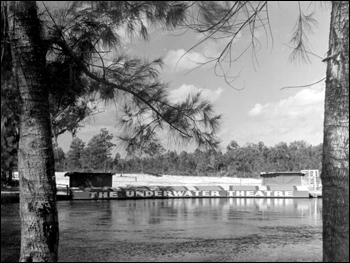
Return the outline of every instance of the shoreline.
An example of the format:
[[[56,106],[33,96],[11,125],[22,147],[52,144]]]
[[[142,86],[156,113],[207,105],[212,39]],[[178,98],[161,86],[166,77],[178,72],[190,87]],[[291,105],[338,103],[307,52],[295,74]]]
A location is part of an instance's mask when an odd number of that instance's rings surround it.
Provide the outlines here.
[[[70,181],[65,172],[56,172],[57,200],[98,200],[102,199],[107,200],[137,199],[174,198],[213,198],[217,197],[226,198],[311,198],[322,197],[322,190],[310,190],[306,185],[286,185],[282,184],[264,185],[261,178],[214,177],[202,176],[190,176],[168,175],[157,176],[149,174],[113,174],[111,181],[111,187],[93,187],[89,188],[73,187],[69,188]],[[6,189],[3,188],[1,192],[1,204],[12,203],[19,202],[19,189],[13,188]]]
[[[16,203],[20,202],[19,201],[19,191],[1,191],[1,204]]]

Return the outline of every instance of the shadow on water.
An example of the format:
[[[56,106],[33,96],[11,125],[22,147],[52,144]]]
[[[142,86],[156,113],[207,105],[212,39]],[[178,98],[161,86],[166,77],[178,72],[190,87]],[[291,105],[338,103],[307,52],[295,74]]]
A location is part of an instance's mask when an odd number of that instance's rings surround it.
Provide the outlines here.
[[[192,199],[161,199],[109,201],[62,201],[58,203],[60,230],[59,260],[84,262],[99,261],[149,261],[260,261],[322,261],[322,204],[321,199],[285,199],[223,198],[194,198]],[[18,204],[1,206],[1,261],[18,261],[20,228],[18,210]]]

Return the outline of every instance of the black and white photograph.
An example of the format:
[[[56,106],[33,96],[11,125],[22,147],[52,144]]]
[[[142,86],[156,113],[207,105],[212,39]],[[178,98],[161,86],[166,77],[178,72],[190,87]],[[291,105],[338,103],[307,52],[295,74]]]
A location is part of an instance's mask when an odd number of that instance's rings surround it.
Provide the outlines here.
[[[349,262],[349,1],[35,1],[1,1],[1,262]]]

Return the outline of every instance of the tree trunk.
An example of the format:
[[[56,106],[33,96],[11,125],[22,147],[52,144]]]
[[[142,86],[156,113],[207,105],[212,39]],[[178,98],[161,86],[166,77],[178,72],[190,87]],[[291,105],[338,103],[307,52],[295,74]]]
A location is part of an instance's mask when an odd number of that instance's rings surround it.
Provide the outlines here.
[[[323,192],[323,260],[326,262],[349,262],[349,2],[345,1],[332,1],[332,7],[328,57],[323,61],[327,61],[327,73],[325,103],[324,137],[323,152],[322,176]]]
[[[9,185],[12,185],[13,179],[13,171],[12,164],[10,164],[10,166],[8,170],[9,172],[9,174],[7,182]]]
[[[54,158],[52,146],[48,97],[44,72],[46,56],[46,50],[44,45],[42,28],[37,13],[36,1],[19,1],[13,2],[7,1],[10,33],[11,49],[13,64],[13,72],[20,91],[20,135],[18,159],[20,186],[21,246],[20,262],[57,261],[58,237],[58,221],[56,203],[56,187],[54,177]]]

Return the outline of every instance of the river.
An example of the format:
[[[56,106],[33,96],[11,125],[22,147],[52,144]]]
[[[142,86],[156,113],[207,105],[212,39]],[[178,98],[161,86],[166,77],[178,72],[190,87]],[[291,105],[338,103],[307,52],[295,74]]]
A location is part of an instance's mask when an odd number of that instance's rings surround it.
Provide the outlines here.
[[[224,261],[228,262],[237,261],[283,262],[298,261],[322,261],[322,199],[276,199],[254,198],[190,198],[184,199],[111,200],[107,201],[58,201],[60,231],[59,262],[91,262],[95,261],[114,262],[137,261],[155,262],[174,261],[181,262],[192,261],[203,262]],[[1,205],[1,262],[18,260],[20,228],[18,204]]]

